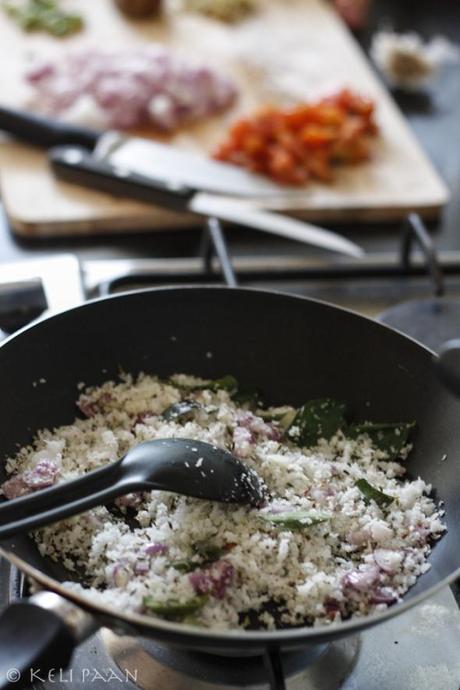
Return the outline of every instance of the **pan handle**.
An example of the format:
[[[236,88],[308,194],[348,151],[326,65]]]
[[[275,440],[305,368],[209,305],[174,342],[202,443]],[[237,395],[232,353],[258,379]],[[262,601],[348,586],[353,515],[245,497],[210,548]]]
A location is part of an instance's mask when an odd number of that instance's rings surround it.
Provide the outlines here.
[[[34,595],[29,599],[19,600],[9,605],[0,616],[0,690],[25,688],[46,678],[51,670],[59,671],[67,668],[76,646],[98,628],[93,617],[53,592],[44,591]]]

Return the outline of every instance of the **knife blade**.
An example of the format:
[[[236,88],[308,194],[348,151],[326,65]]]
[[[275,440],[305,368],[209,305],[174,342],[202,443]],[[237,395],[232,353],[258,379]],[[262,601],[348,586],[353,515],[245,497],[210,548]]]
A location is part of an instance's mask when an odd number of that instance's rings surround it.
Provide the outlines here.
[[[140,174],[129,169],[112,164],[111,160],[98,159],[91,153],[79,147],[55,147],[49,151],[49,158],[56,176],[68,182],[85,186],[119,196],[124,196],[181,212],[190,212],[203,216],[212,216],[231,222],[357,258],[363,256],[364,252],[359,246],[338,234],[293,218],[254,207],[247,201],[197,191],[176,180],[159,180]]]
[[[0,129],[23,141],[49,149],[55,146],[74,145],[93,151],[95,157],[101,160],[111,159],[115,165],[129,168],[156,180],[168,179],[186,185],[195,190],[246,197],[263,196],[272,198],[275,194],[280,195],[280,188],[262,177],[248,172],[239,167],[219,162],[194,153],[177,149],[169,145],[150,140],[127,136],[115,131],[102,132],[26,112],[0,107]]]
[[[0,107],[0,128],[26,142],[49,149],[49,159],[54,173],[60,178],[72,183],[135,199],[177,211],[216,216],[221,219],[240,224],[350,256],[359,257],[365,253],[358,245],[336,233],[281,214],[264,211],[259,203],[249,202],[248,197],[270,198],[281,193],[279,187],[261,177],[247,172],[238,167],[216,161],[160,143],[124,135],[117,132],[100,132],[26,112]]]

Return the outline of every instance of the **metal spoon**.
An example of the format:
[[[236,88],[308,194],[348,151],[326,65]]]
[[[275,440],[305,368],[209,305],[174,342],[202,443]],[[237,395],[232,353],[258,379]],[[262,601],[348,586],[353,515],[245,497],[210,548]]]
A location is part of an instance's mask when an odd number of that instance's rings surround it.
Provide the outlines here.
[[[74,480],[24,496],[0,505],[0,539],[4,539],[85,511],[93,507],[105,504],[117,497],[135,491],[163,490],[203,499],[232,503],[259,505],[264,499],[264,490],[262,482],[256,473],[226,451],[204,442],[187,439],[162,439],[143,443],[129,450],[123,458]]]

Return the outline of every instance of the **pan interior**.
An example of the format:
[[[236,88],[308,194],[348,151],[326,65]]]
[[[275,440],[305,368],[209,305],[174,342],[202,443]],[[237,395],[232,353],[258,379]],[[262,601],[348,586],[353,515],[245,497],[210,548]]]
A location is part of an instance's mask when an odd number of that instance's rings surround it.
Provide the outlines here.
[[[460,404],[441,387],[433,373],[430,352],[404,336],[350,312],[310,300],[259,291],[208,287],[161,289],[131,293],[89,303],[23,331],[0,347],[0,410],[2,417],[2,458],[14,453],[19,445],[26,445],[37,430],[72,422],[76,415],[75,401],[79,382],[94,385],[118,376],[120,370],[136,374],[141,371],[166,376],[178,371],[214,378],[231,373],[240,381],[263,390],[268,403],[299,405],[309,398],[330,397],[346,401],[351,418],[375,421],[417,421],[416,443],[408,461],[408,472],[433,484],[437,498],[445,501],[448,532],[436,546],[431,557],[431,568],[405,597],[416,597],[452,574],[460,565],[460,491],[455,471],[458,461]],[[16,539],[7,546],[23,559],[58,580],[69,579],[68,571],[41,558],[32,540],[26,537]]]

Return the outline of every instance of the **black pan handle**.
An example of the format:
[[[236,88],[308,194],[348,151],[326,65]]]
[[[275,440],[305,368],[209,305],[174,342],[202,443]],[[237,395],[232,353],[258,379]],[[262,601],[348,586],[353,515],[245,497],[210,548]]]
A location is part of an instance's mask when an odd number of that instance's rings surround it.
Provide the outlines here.
[[[0,106],[0,129],[22,141],[45,148],[66,144],[81,146],[86,149],[93,150],[100,136],[100,132],[87,128],[73,125],[26,112]]]
[[[50,608],[44,608],[33,601],[33,599],[15,602],[7,607],[0,616],[0,690],[14,687],[16,689],[28,687],[46,677],[52,669],[66,669],[72,657],[73,651],[79,641],[64,620]],[[50,592],[44,592],[35,596],[40,597],[62,598]]]
[[[49,151],[49,158],[53,171],[58,178],[70,183],[88,187],[114,195],[133,199],[180,212],[188,211],[189,202],[195,194],[195,190],[179,183],[170,182],[141,175],[124,168],[113,165],[106,160],[99,159],[83,148],[63,146],[54,148]]]

